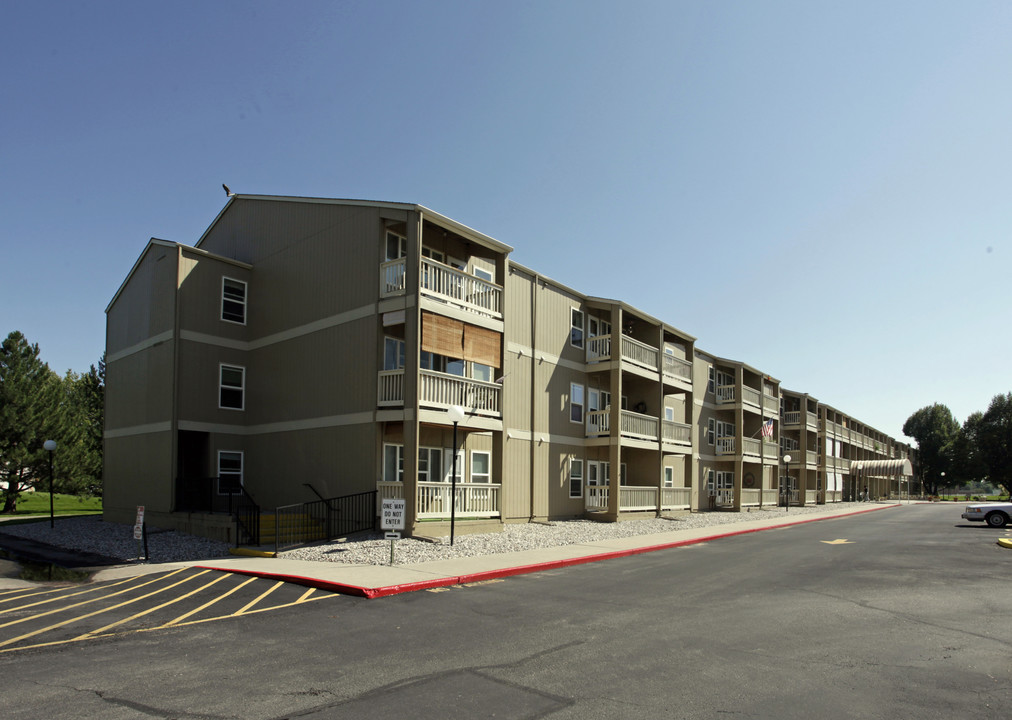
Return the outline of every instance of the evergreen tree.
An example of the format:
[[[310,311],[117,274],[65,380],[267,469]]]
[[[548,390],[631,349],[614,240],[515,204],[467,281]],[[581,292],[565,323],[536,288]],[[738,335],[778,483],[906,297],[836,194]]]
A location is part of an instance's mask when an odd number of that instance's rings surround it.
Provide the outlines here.
[[[22,333],[13,330],[0,345],[0,479],[4,484],[2,513],[14,512],[19,494],[39,480],[48,477],[48,454],[43,447],[44,440],[60,438],[61,404],[65,394],[61,380],[39,357],[38,344],[30,344]]]

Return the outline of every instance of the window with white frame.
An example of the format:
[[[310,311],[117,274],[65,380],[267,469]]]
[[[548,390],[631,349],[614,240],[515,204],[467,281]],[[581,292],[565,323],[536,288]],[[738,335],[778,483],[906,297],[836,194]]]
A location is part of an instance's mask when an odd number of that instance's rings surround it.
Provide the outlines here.
[[[580,348],[584,348],[584,313],[576,308],[571,308],[571,327],[570,344],[575,347]]]
[[[711,446],[715,445],[716,431],[716,420],[713,418],[708,418],[707,423],[707,444]]]
[[[570,421],[576,423],[584,423],[584,409],[585,405],[584,394],[584,386],[577,383],[571,383],[570,398]]]
[[[493,368],[490,366],[475,362],[471,362],[471,377],[476,380],[487,382],[493,382]]]
[[[713,365],[708,365],[708,379],[707,392],[712,394],[715,393],[716,382],[715,375],[715,369]]]
[[[664,409],[664,419],[669,422],[674,422],[674,408],[667,405]]]
[[[670,467],[664,467],[663,486],[666,488],[674,488],[674,468]]]
[[[384,337],[384,370],[395,370],[403,368],[405,363],[405,344],[404,340],[390,337]]]
[[[440,263],[444,263],[445,255],[443,252],[424,246],[422,247],[422,256],[433,260]]]
[[[395,260],[406,256],[406,237],[387,230],[386,237],[386,253],[385,257],[387,261]]]
[[[485,280],[489,282],[494,282],[494,274],[487,269],[477,266],[473,266],[473,275],[478,278]]]
[[[569,494],[570,498],[578,498],[583,496],[583,463],[582,459],[570,458],[569,485]]]
[[[245,367],[222,364],[219,367],[219,408],[225,409],[244,410]]]
[[[390,443],[383,446],[384,451],[383,456],[383,480],[386,482],[403,482],[404,468],[404,446],[400,444],[394,444]]]
[[[611,334],[611,326],[609,322],[592,316],[587,316],[587,333],[588,337],[606,336]]]
[[[419,482],[440,482],[442,471],[442,448],[420,447],[419,450],[418,473],[418,478]]]
[[[221,320],[245,325],[246,320],[247,282],[223,276],[222,285]]]
[[[733,386],[735,383],[735,379],[733,374],[728,373],[721,371],[716,372],[717,380],[717,386]]]
[[[470,482],[475,483],[487,483],[491,482],[491,466],[490,453],[486,451],[478,451],[476,450],[471,452],[470,465]]]
[[[218,451],[218,494],[234,494],[239,492],[243,485],[243,453],[239,451],[223,451]]]
[[[708,493],[711,496],[715,494],[715,477],[714,470],[709,468],[704,468],[703,473],[706,481],[706,485]]]

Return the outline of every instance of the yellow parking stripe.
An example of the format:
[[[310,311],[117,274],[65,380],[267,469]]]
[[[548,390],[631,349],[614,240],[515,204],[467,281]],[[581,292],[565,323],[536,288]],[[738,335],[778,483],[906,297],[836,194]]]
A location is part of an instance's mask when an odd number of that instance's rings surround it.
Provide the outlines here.
[[[267,590],[255,599],[242,608],[231,614],[235,616],[241,615],[254,606],[259,602],[285,583],[284,581],[278,581],[275,585]]]
[[[17,606],[6,610],[0,610],[0,614],[12,611],[19,611],[38,606],[98,591],[121,585],[132,580],[134,578],[128,578],[109,585],[96,586],[77,592],[72,593],[34,602],[30,604]],[[59,588],[65,590],[68,588]]]
[[[258,579],[256,576],[252,576],[227,592],[188,612],[170,621],[161,627],[169,627],[174,625],[224,599],[236,592],[250,583]]]
[[[315,588],[310,588],[294,603],[297,604],[301,603],[305,601],[315,592]]]
[[[0,624],[0,629],[23,622],[83,606],[108,597],[114,597],[135,589],[139,589],[182,571],[185,568],[181,568],[165,576],[153,579],[133,587],[126,588],[118,592],[77,603],[64,607],[58,608],[2,624]]]
[[[178,596],[166,602],[143,611],[132,616],[127,617],[105,626],[82,635],[72,640],[84,639],[96,635],[101,634],[110,629],[157,611],[163,608],[181,601],[229,577],[228,575],[223,573],[202,586],[194,589],[187,593]]]
[[[87,614],[70,618],[57,624],[39,629],[21,636],[9,639],[0,643],[0,647],[2,647],[13,644],[27,638],[67,625],[76,621],[82,620],[129,605],[173,588],[186,582],[192,578],[184,578],[184,579],[164,588],[110,607],[101,609]],[[193,578],[206,573],[211,570],[204,570],[196,574]],[[126,591],[120,591],[120,593],[114,593],[114,595],[120,594]],[[46,615],[51,613],[44,613],[41,615]],[[86,601],[84,604],[91,601]]]

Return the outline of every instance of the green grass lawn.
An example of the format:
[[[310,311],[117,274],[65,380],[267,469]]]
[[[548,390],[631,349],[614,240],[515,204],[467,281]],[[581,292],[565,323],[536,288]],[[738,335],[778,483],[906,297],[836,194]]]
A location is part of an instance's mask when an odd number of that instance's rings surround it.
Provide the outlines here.
[[[102,499],[98,497],[82,497],[57,493],[53,497],[54,514],[59,515],[99,514],[102,510]],[[32,514],[48,514],[50,510],[50,493],[38,492],[33,493],[22,493],[19,497],[14,515],[16,516]]]

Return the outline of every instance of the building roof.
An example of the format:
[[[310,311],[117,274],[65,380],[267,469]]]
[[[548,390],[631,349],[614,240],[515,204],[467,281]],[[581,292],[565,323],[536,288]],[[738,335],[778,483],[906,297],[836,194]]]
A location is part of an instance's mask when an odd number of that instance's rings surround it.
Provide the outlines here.
[[[194,246],[199,247],[207,235],[234,203],[242,201],[283,202],[383,208],[420,213],[423,217],[445,228],[464,236],[470,240],[498,252],[507,254],[513,251],[512,247],[439,213],[419,204],[368,200],[286,196],[232,194],[225,205]]]

